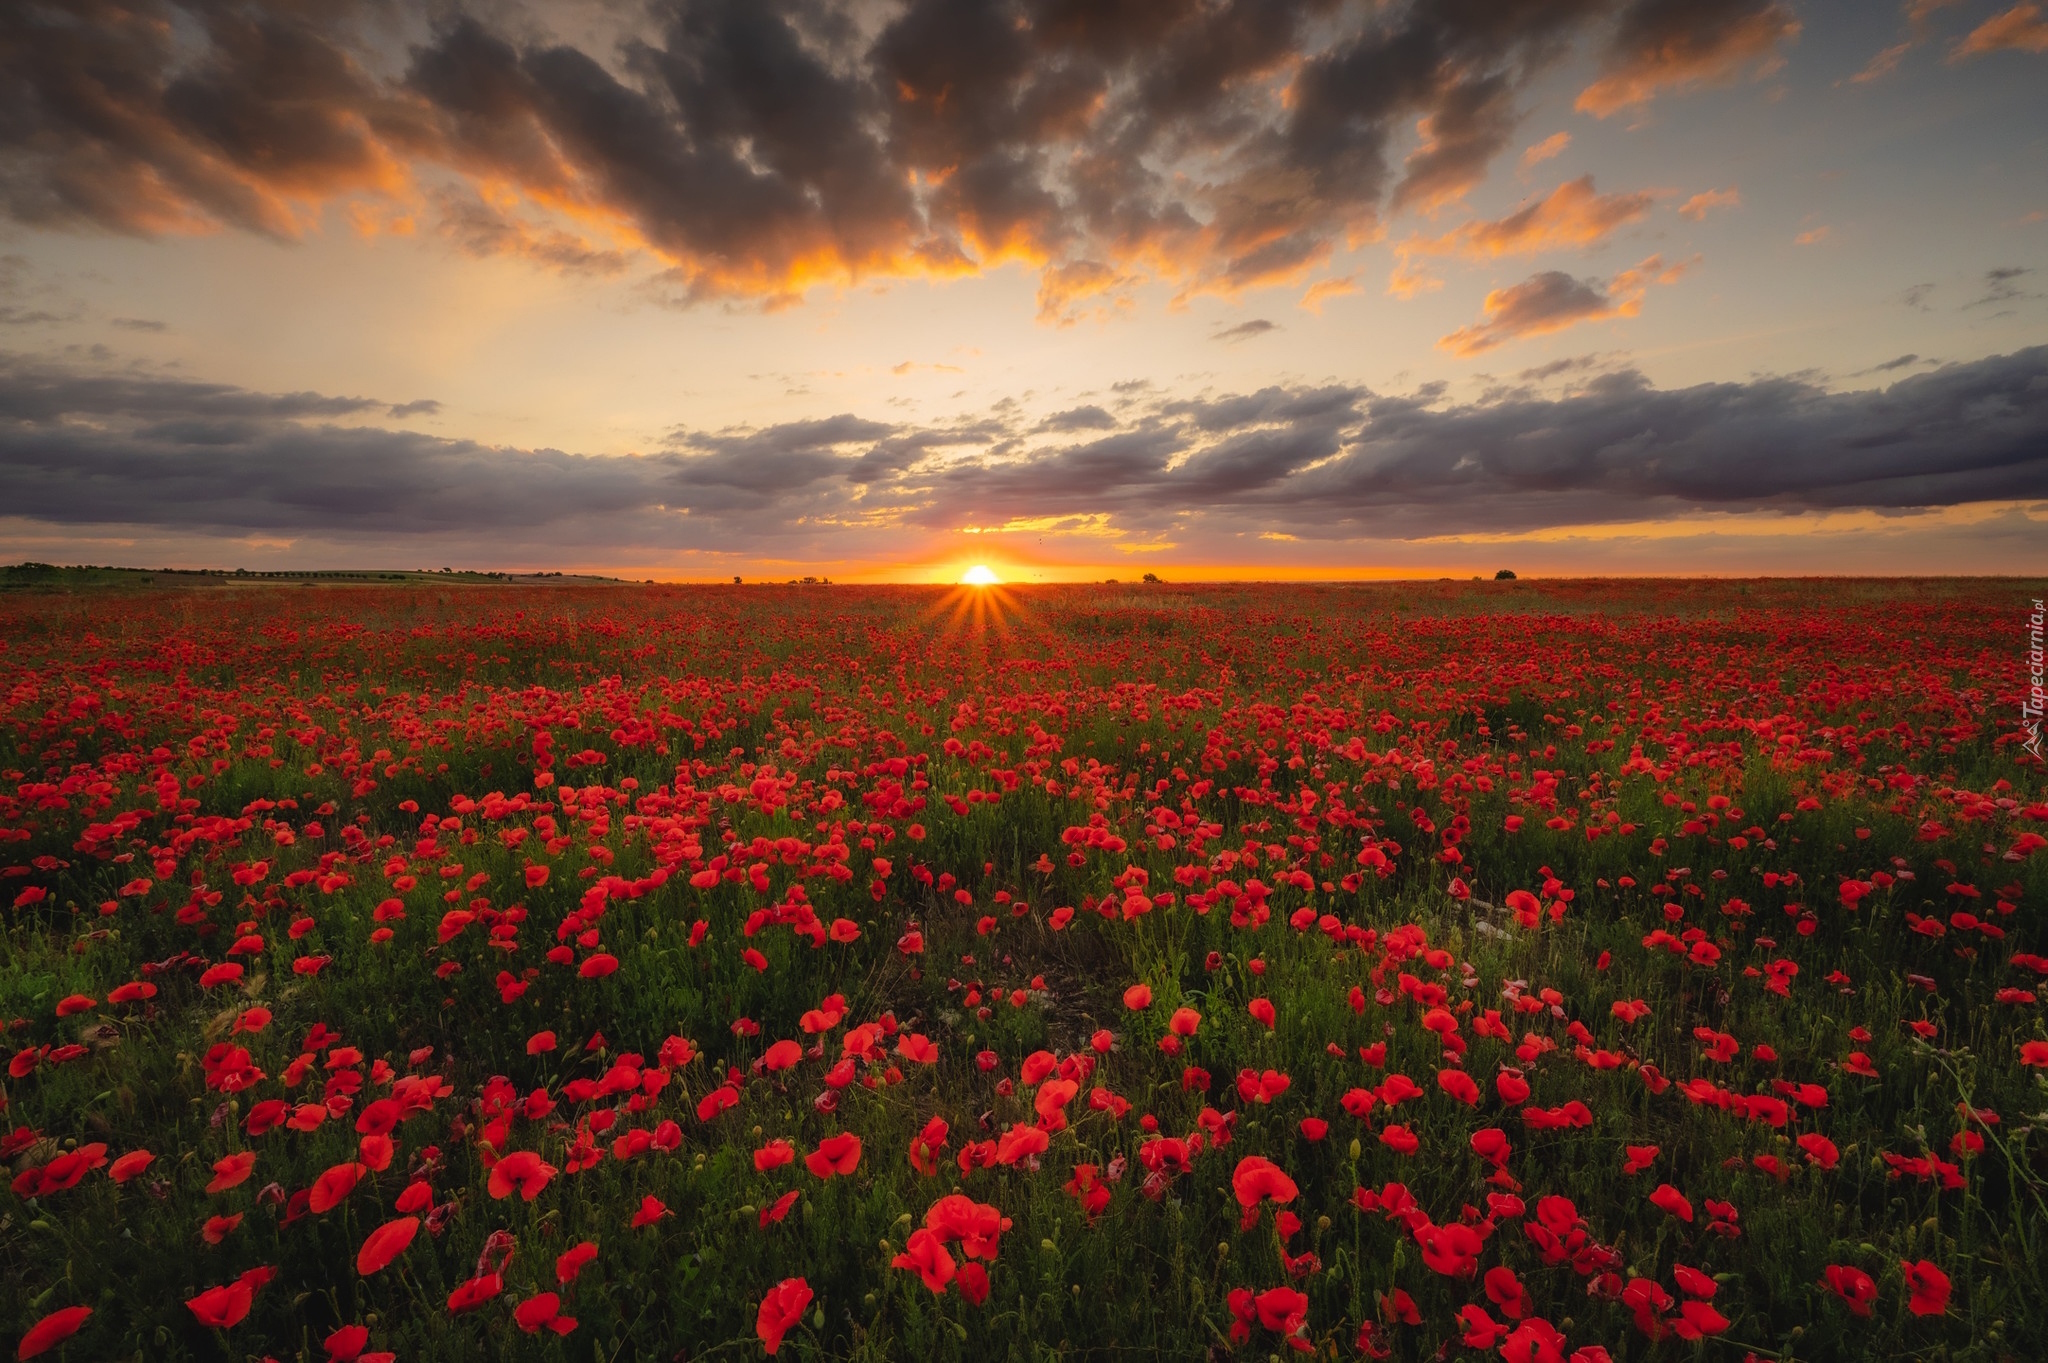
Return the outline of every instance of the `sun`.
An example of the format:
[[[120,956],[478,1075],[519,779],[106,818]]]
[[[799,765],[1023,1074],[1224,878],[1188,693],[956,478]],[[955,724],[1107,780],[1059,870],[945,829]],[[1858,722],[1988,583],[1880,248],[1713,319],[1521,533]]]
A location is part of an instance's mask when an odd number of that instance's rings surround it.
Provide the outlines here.
[[[960,580],[963,585],[983,586],[1000,585],[1001,580],[991,569],[984,565],[975,565],[967,570]]]

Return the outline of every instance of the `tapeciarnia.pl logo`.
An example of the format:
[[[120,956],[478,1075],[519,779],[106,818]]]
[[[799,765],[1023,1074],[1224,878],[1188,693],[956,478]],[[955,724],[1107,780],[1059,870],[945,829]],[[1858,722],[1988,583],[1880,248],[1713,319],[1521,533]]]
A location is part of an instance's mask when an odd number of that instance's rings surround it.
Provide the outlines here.
[[[2044,652],[2043,641],[2044,619],[2048,619],[2048,611],[2044,611],[2044,600],[2036,598],[2032,604],[2032,612],[2029,618],[2028,647],[2026,658],[2029,677],[2028,691],[2023,703],[2023,718],[2028,734],[2025,750],[2038,759],[2042,757],[2041,730],[2044,703]]]

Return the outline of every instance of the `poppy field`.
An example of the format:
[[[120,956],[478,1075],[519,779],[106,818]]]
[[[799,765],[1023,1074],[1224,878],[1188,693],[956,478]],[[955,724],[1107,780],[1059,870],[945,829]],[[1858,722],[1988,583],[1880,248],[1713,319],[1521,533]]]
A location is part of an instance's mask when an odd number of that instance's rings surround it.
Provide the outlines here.
[[[801,587],[195,586],[0,594],[0,1060],[0,1349],[66,1360],[1187,1359],[2037,1359],[2048,1355],[2047,782],[2021,728],[2026,612],[2039,585],[1955,581],[1469,582],[1337,586]]]

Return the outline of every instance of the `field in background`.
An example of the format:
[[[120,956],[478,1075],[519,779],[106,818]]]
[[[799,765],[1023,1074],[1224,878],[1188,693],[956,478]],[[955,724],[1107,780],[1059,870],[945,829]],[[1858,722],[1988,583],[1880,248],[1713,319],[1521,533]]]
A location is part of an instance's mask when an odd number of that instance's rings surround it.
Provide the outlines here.
[[[73,1359],[452,1359],[954,1358],[1867,1359],[2035,1360],[2048,1351],[2047,955],[2048,786],[2019,726],[2031,582],[1567,582],[985,589],[331,583],[324,591],[193,586],[162,576],[31,583],[0,596],[1,1151],[0,1347]]]

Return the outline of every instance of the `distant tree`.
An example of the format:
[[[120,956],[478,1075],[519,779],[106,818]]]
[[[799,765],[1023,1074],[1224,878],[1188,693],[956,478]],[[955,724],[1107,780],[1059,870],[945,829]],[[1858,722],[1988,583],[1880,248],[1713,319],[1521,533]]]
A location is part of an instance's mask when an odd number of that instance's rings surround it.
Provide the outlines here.
[[[1495,574],[1495,581],[1516,580],[1516,575],[1512,570],[1502,569]]]
[[[1160,578],[1154,573],[1148,572],[1143,575],[1142,581],[1146,583],[1160,583]]]
[[[735,575],[732,580],[734,585],[742,585],[742,579],[740,575]]]

